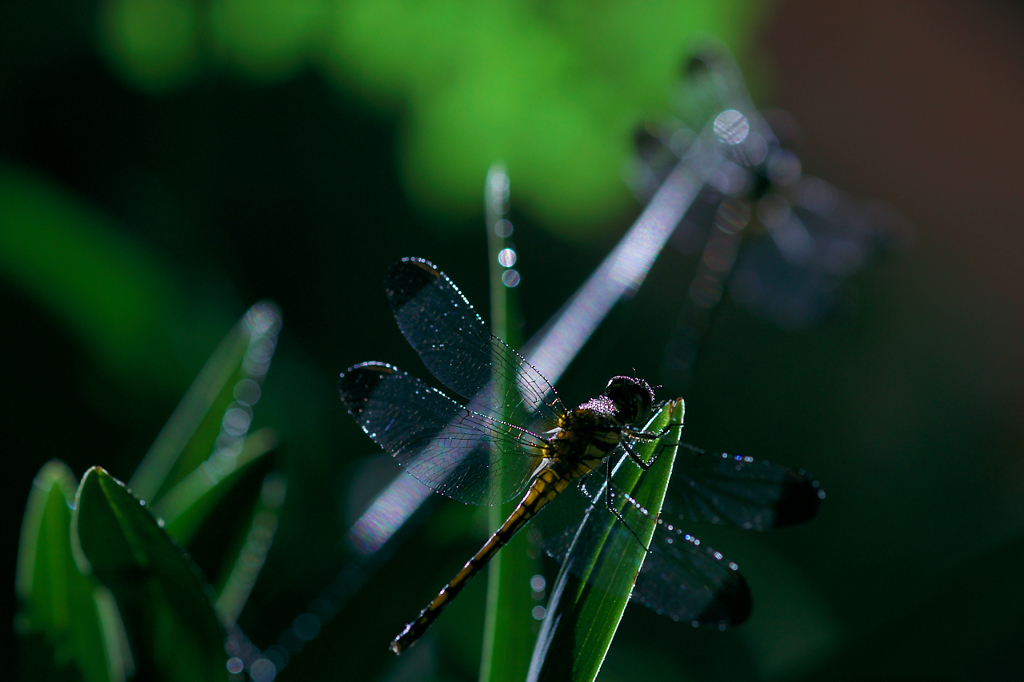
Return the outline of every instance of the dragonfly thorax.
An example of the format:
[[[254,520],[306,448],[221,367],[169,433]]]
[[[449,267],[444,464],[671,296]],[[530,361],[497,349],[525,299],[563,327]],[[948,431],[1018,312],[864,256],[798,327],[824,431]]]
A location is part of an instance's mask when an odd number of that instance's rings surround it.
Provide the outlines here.
[[[560,421],[557,433],[548,442],[548,459],[552,460],[562,475],[571,478],[581,476],[590,471],[615,450],[621,440],[621,433],[623,426],[612,414],[601,408],[587,407],[595,401],[589,401],[579,408],[566,413]]]

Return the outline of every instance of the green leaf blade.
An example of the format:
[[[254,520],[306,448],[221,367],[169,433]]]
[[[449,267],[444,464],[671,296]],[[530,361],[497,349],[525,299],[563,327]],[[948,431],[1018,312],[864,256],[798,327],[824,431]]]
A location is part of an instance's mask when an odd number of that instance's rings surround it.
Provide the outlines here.
[[[102,367],[112,375],[133,384],[142,380],[165,388],[179,385],[171,331],[185,303],[176,292],[174,279],[160,263],[97,212],[71,197],[71,193],[51,181],[4,162],[0,169],[0,275],[24,291],[80,339]]]
[[[95,467],[87,471],[79,487],[72,526],[77,560],[81,567],[90,571],[112,591],[127,623],[140,675],[157,679],[222,680],[226,677],[226,656],[223,648],[224,632],[214,612],[206,588],[196,568],[139,500],[120,482],[101,469]]]
[[[646,473],[634,465],[626,463],[618,468],[613,477],[617,488],[633,500],[615,499],[621,511],[626,504],[641,512],[631,514],[628,520],[636,537],[620,528],[621,524],[608,510],[594,508],[586,523],[596,525],[585,534],[598,540],[588,542],[585,550],[574,545],[552,588],[552,594],[544,624],[535,649],[528,680],[537,681],[572,680],[576,682],[590,682],[596,678],[613,639],[646,554],[644,547],[650,544],[671,475],[677,448],[678,430],[683,420],[683,403],[681,399],[667,404],[646,427],[650,432],[669,427],[667,437],[671,442],[654,441],[638,448],[638,454],[647,460],[659,449],[661,453]],[[574,561],[579,578],[567,569]]]
[[[229,629],[234,626],[248,599],[266,560],[278,527],[280,510],[284,503],[287,491],[287,477],[278,472],[271,472],[264,477],[260,492],[244,542],[240,543],[229,570],[223,580],[218,583],[218,592],[214,607],[222,623]]]
[[[488,584],[479,682],[519,682],[525,678],[530,664],[530,653],[536,634],[538,623],[531,613],[535,601],[530,583],[531,577],[541,572],[540,557],[532,549],[529,534],[521,532],[512,538],[504,548],[489,562],[487,570]],[[491,166],[486,179],[484,203],[490,277],[491,333],[515,348],[521,345],[516,289],[505,284],[503,278],[509,270],[502,264],[499,254],[511,245],[499,224],[507,215],[510,189],[507,171],[499,162]],[[488,509],[488,524],[492,532],[497,530],[514,511],[519,501],[493,506]],[[505,396],[510,389],[507,377],[497,374],[492,378],[500,387],[497,392]],[[512,421],[511,409],[506,408],[505,421]],[[492,484],[500,488],[501,481],[496,477]]]
[[[235,485],[242,476],[276,447],[278,438],[270,428],[264,428],[247,436],[241,452],[230,462],[218,462],[219,466],[203,466],[195,469],[162,497],[153,507],[154,513],[163,520],[168,533],[182,544],[187,544],[218,503]]]
[[[260,387],[274,353],[281,326],[281,313],[274,304],[264,301],[252,306],[226,336],[202,369],[128,483],[137,497],[148,502],[155,502],[205,462],[213,459],[218,465],[240,455],[252,416],[253,406],[259,399]]]
[[[118,612],[109,599],[109,593],[80,572],[72,556],[71,535],[72,508],[77,484],[72,473],[61,461],[51,461],[42,468],[36,478],[28,502],[20,541],[16,582],[16,592],[21,603],[15,626],[25,645],[26,672],[34,677],[42,666],[52,666],[66,675],[70,666],[74,666],[85,682],[122,682],[131,669],[131,662],[123,642],[123,629]]]

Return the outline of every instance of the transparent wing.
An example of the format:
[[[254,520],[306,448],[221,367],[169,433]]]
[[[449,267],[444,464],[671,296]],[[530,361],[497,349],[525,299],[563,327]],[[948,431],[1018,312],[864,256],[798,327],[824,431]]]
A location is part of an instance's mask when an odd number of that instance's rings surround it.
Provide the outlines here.
[[[727,561],[722,554],[705,545],[695,538],[660,520],[649,551],[637,579],[631,599],[644,604],[659,614],[697,626],[709,626],[724,629],[738,625],[749,617],[752,607],[752,599],[749,587],[735,563]]]
[[[744,456],[705,452],[691,447],[692,455],[679,454],[661,516],[733,526],[744,529],[761,531],[806,522],[815,516],[825,495],[818,483],[804,471]]]
[[[734,563],[729,562],[719,553],[673,526],[660,521],[630,599],[646,605],[659,614],[696,625],[723,628],[737,625],[747,619],[753,606],[749,587]],[[614,547],[616,542],[605,539],[605,534],[627,536],[629,541],[640,542],[606,507],[603,471],[597,470],[586,477],[581,486],[569,488],[538,514],[532,525],[533,536],[551,557],[563,564],[570,555],[569,569],[578,576],[584,574],[585,564],[576,565],[571,560],[571,556],[586,556],[597,543]],[[627,524],[646,512],[627,503],[620,508]],[[602,515],[585,522],[589,513]]]
[[[395,458],[413,477],[442,494],[461,502],[480,505],[492,505],[517,498],[527,485],[534,470],[541,460],[545,441],[533,433],[468,409],[418,379],[388,364],[371,362],[350,367],[338,380],[341,398],[349,412],[368,435]]]
[[[446,386],[470,401],[469,409],[499,420],[512,421],[537,431],[544,431],[556,424],[565,410],[556,393],[545,377],[519,354],[489,332],[485,323],[451,280],[428,261],[414,258],[406,258],[390,266],[385,277],[386,292],[400,330],[434,376]]]

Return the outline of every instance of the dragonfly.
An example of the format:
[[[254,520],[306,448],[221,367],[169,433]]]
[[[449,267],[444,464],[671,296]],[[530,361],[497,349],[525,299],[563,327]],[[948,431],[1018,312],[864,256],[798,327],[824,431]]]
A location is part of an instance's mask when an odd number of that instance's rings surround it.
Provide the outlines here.
[[[639,457],[635,444],[660,440],[667,432],[643,430],[656,405],[654,391],[645,380],[627,376],[613,376],[599,396],[568,410],[548,380],[521,355],[487,330],[487,326],[455,284],[429,261],[407,257],[391,266],[385,276],[386,294],[400,330],[434,377],[466,401],[462,402],[385,362],[366,362],[352,366],[340,375],[338,385],[343,404],[366,434],[391,455],[411,476],[442,495],[467,504],[492,505],[520,500],[512,513],[437,596],[391,641],[389,648],[398,655],[415,643],[466,585],[511,538],[548,506],[561,508],[546,522],[541,544],[554,559],[566,559],[570,542],[586,532],[578,502],[599,499],[587,486],[601,477],[600,464],[605,463],[605,507],[618,518],[614,526],[630,532],[628,520],[613,502],[612,464],[626,456],[645,471],[655,460]],[[680,487],[674,503],[668,500],[662,514],[760,531],[802,522],[814,517],[824,496],[818,483],[803,471],[766,462],[691,448],[692,454],[677,471],[669,488]],[[723,629],[742,623],[753,607],[749,587],[734,563],[661,518],[630,597],[673,619]]]

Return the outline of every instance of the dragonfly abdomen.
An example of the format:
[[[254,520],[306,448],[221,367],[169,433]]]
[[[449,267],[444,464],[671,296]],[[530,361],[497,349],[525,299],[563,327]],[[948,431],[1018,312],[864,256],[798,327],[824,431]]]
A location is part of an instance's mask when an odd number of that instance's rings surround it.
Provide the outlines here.
[[[494,532],[485,544],[464,566],[459,572],[439,593],[414,621],[408,623],[401,633],[390,642],[389,649],[397,655],[416,642],[464,587],[517,532],[545,506],[567,487],[572,478],[553,468],[545,468],[538,473],[526,494],[502,526]]]

